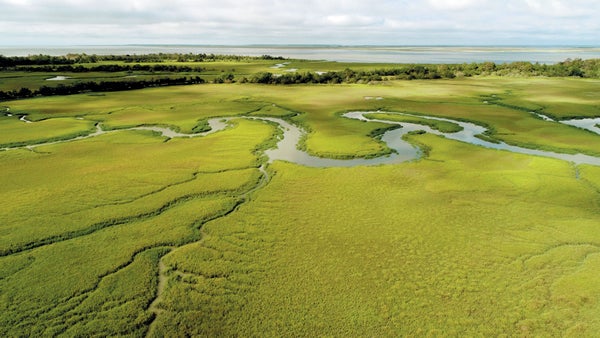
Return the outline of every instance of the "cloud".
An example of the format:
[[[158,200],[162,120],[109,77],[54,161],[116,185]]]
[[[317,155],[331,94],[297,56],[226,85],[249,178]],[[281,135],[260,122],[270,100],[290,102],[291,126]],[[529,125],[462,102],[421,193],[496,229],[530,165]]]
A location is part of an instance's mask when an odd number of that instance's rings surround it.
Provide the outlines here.
[[[309,43],[380,44],[537,44],[543,36],[545,43],[600,44],[600,3],[596,0],[500,0],[373,0],[368,2],[356,0],[307,0],[303,1],[281,0],[168,0],[0,0],[0,9],[3,19],[0,23],[1,44],[39,43],[66,44],[180,43],[201,44]]]
[[[525,2],[530,9],[535,13],[539,15],[554,17],[579,17],[584,15],[588,9],[585,1],[579,3],[575,2],[571,2],[554,0],[548,0],[544,1],[536,0],[525,0]]]
[[[435,9],[440,10],[458,10],[467,8],[472,7],[480,3],[484,3],[486,1],[468,0],[428,0],[429,5]]]
[[[373,17],[358,15],[330,15],[325,18],[325,22],[332,25],[337,26],[367,26],[379,22],[379,19]]]

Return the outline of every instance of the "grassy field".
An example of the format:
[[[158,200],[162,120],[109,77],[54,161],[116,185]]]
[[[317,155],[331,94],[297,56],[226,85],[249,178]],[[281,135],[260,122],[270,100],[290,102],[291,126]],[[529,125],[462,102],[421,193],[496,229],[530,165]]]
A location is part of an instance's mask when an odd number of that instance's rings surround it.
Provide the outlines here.
[[[34,124],[30,124],[20,121],[16,118],[10,119],[0,119],[0,148],[11,147],[55,141],[72,139],[73,137],[85,135],[89,134],[96,130],[93,121],[88,121],[78,120],[71,118],[57,118],[44,120]]]
[[[245,119],[234,119],[226,130],[203,137],[169,139],[148,131],[119,130],[91,138],[36,147],[0,151],[0,335],[5,336],[320,336],[594,336],[600,329],[600,229],[600,168],[482,148],[432,135],[410,135],[410,141],[428,148],[426,158],[396,165],[344,168],[309,168],[281,161],[266,165],[260,151],[279,135],[273,125]],[[371,111],[373,117],[434,124],[436,128],[452,131],[457,125],[385,113],[402,112],[467,120],[489,127],[491,138],[527,147],[600,155],[600,135],[536,117],[531,110],[559,118],[600,115],[599,80],[489,77],[428,81],[391,81],[368,84],[273,86],[250,84],[210,84],[39,98],[2,102],[14,116],[0,116],[0,145],[25,145],[90,133],[98,122],[105,130],[144,125],[165,125],[186,133],[201,129],[208,118],[228,116],[278,116],[300,125],[309,132],[301,146],[312,154],[340,158],[383,155],[390,150],[372,135],[387,124],[362,122],[341,117],[347,111]],[[251,63],[213,62],[214,73],[263,71],[279,61]],[[342,64],[298,61],[283,68],[334,70]],[[23,114],[34,123],[18,121]]]
[[[430,136],[419,136],[419,140],[433,148],[429,159],[400,166],[341,169],[311,169],[278,162],[273,168],[278,174],[253,202],[229,217],[206,226],[207,237],[199,243],[173,251],[163,261],[172,268],[188,275],[186,279],[172,281],[165,295],[164,308],[169,311],[162,333],[229,335],[303,336],[494,335],[498,334],[544,336],[591,334],[598,331],[599,289],[595,282],[600,241],[597,186],[586,180],[587,175],[577,180],[571,165],[562,162],[486,150]],[[240,284],[252,290],[244,298],[229,291]],[[211,310],[209,315],[193,311],[201,305],[228,312],[224,314]],[[193,295],[181,304],[182,289]],[[193,327],[177,327],[184,322],[199,323]],[[220,274],[213,276],[216,262]]]

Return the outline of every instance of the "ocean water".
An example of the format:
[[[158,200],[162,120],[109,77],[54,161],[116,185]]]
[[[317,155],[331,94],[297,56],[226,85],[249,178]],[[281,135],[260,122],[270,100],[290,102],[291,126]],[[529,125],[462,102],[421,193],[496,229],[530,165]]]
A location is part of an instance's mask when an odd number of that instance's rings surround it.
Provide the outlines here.
[[[288,58],[350,62],[397,63],[465,63],[490,61],[497,63],[506,63],[518,61],[536,62],[546,64],[552,64],[569,59],[583,59],[600,58],[600,47],[512,47],[424,46],[281,46],[214,46],[192,45],[117,45],[109,46],[0,46],[0,55],[9,56],[23,56],[39,54],[56,55],[65,55],[69,53],[81,53],[102,55],[113,54],[131,54],[170,53],[195,53],[255,56],[268,55]]]

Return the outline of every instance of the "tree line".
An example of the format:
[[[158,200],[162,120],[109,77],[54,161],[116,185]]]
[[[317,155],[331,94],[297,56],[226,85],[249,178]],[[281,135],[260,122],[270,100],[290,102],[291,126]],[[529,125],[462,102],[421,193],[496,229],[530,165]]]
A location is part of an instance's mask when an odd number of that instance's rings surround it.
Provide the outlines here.
[[[411,65],[388,69],[380,69],[365,71],[356,71],[351,69],[347,69],[340,71],[317,73],[310,72],[298,73],[275,74],[268,72],[263,72],[257,73],[248,78],[242,78],[240,82],[258,83],[263,84],[328,84],[351,83],[361,83],[397,79],[411,80],[416,79],[429,79],[452,78],[456,76],[450,72],[440,72],[435,67],[431,67],[419,65]]]
[[[27,98],[38,96],[44,96],[67,95],[91,92],[98,92],[121,91],[147,88],[152,87],[182,85],[200,84],[205,82],[202,78],[197,76],[193,77],[163,78],[149,80],[131,81],[104,81],[96,82],[92,81],[75,83],[67,85],[63,84],[56,86],[43,86],[36,90],[32,90],[28,88],[22,88],[18,90],[6,91],[0,91],[0,100],[9,100]]]
[[[205,70],[204,68],[197,66],[198,67],[161,64],[142,65],[138,64],[131,65],[127,64],[104,64],[91,66],[73,65],[58,65],[54,64],[52,65],[13,66],[1,68],[1,70],[10,71],[41,72],[70,72],[74,73],[97,72],[129,72],[136,71],[159,72],[170,72],[174,73],[179,72],[200,72]]]
[[[516,62],[505,64],[496,64],[491,62],[464,64],[414,65],[401,65],[392,68],[363,71],[356,71],[348,68],[342,71],[322,73],[314,73],[310,72],[298,73],[275,74],[268,72],[257,73],[248,78],[242,78],[240,82],[268,84],[326,84],[349,83],[364,83],[376,81],[395,80],[440,79],[449,79],[457,77],[469,77],[483,75],[512,76],[536,76],[561,77],[600,78],[600,59],[584,60],[577,59],[566,61],[551,65],[523,62]]]
[[[587,60],[573,59],[550,65],[526,62],[517,62],[498,64],[492,62],[430,65],[424,64],[403,64],[388,68],[358,71],[347,68],[341,71],[321,72],[299,72],[280,74],[260,72],[247,77],[238,78],[232,73],[225,73],[214,79],[212,83],[249,83],[282,85],[301,84],[318,84],[363,83],[392,80],[441,79],[450,79],[456,77],[467,77],[481,75],[514,76],[580,77],[585,78],[600,78],[600,59],[591,59]],[[0,91],[0,100],[7,100],[25,98],[36,96],[64,95],[88,92],[118,91],[160,86],[198,84],[206,82],[201,78],[196,76],[133,81],[122,81],[80,82],[66,85],[50,86],[43,86],[36,90],[25,88],[8,91]],[[200,72],[202,68],[196,67],[169,65],[128,65],[110,64],[88,67],[70,64],[50,64],[23,67],[32,67],[39,71],[49,70],[63,72],[82,72],[86,71],[105,72],[136,71],[165,72]],[[56,57],[49,56],[40,59],[50,62],[56,61]],[[0,64],[8,58],[0,57]],[[36,57],[30,57],[36,60],[41,60]],[[271,58],[269,55],[262,58]]]
[[[203,53],[196,54],[192,53],[160,53],[137,55],[138,54],[114,55],[90,55],[82,53],[80,54],[69,54],[62,56],[39,55],[19,56],[6,56],[0,55],[0,69],[19,66],[68,65],[91,63],[95,63],[105,61],[115,61],[127,63],[159,63],[169,61],[186,62],[234,61],[251,60],[284,60],[284,58],[279,56],[262,55],[257,57],[232,55],[207,54]]]

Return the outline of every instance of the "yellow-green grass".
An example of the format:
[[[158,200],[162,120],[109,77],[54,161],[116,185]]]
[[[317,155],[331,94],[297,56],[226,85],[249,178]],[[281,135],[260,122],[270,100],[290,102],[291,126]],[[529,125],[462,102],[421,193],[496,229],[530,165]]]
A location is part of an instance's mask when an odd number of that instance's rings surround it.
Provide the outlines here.
[[[239,120],[228,130],[201,138],[165,140],[149,132],[121,131],[84,140],[39,147],[35,153],[27,150],[13,150],[0,153],[2,199],[6,202],[1,213],[2,255],[0,259],[0,307],[0,332],[6,336],[55,334],[62,333],[69,335],[112,334],[143,335],[153,317],[149,304],[157,293],[157,261],[168,250],[163,247],[176,247],[200,239],[199,228],[207,221],[231,212],[246,199],[245,194],[259,184],[258,157],[255,150],[272,135],[274,127],[257,121]]]
[[[144,66],[164,66],[191,67],[196,70],[189,72],[170,72],[166,71],[156,72],[141,71],[99,72],[42,72],[6,71],[0,72],[0,90],[7,91],[18,90],[24,87],[35,90],[43,86],[53,87],[61,85],[67,85],[79,82],[94,81],[130,81],[155,79],[165,77],[200,76],[205,80],[210,81],[224,74],[233,74],[238,81],[244,77],[249,78],[256,73],[265,72],[284,74],[293,68],[299,72],[332,71],[339,71],[349,68],[356,70],[366,70],[394,66],[387,64],[378,64],[342,63],[326,61],[292,60],[243,60],[239,61],[229,60],[218,60],[206,62],[184,62],[170,61],[157,63],[150,62],[134,63]],[[82,64],[81,66],[88,68],[103,65],[131,66],[134,64],[117,61],[105,61],[92,64]],[[58,81],[46,81],[50,78],[53,78],[58,75],[68,77],[67,79]],[[272,68],[278,63],[290,62],[284,68]],[[136,76],[130,79],[129,76]]]
[[[360,156],[385,152],[384,148],[367,136],[373,129],[383,127],[377,124],[363,124],[359,122],[338,118],[338,113],[350,110],[412,111],[420,114],[469,120],[486,125],[492,129],[492,136],[508,143],[534,148],[539,148],[567,152],[582,152],[599,155],[598,136],[591,133],[557,123],[542,121],[526,111],[498,106],[481,101],[481,95],[490,95],[495,92],[501,92],[510,88],[511,82],[493,78],[489,79],[466,79],[435,81],[398,81],[383,85],[304,86],[278,87],[260,94],[261,100],[275,102],[289,109],[306,113],[294,119],[310,128],[311,133],[305,143],[309,152],[333,157]],[[368,96],[384,98],[381,100],[364,100]],[[593,84],[587,82],[588,90],[593,90]]]
[[[92,133],[95,129],[94,122],[90,121],[77,120],[73,118],[59,118],[40,121],[37,123],[26,123],[15,116],[0,116],[0,147],[16,146],[40,143],[57,140],[71,139],[71,138]]]
[[[182,131],[189,132],[202,120],[212,116],[235,115],[257,112],[275,103],[285,110],[306,113],[296,119],[301,123],[310,118],[305,125],[315,130],[315,138],[328,138],[319,142],[322,150],[307,144],[309,150],[316,153],[342,157],[361,156],[385,152],[385,146],[367,136],[372,130],[382,126],[375,124],[369,125],[337,117],[336,111],[347,110],[357,107],[372,109],[376,107],[375,103],[364,100],[363,95],[371,93],[367,86],[350,86],[337,92],[334,86],[300,86],[296,87],[245,85],[203,85],[179,87],[157,88],[128,92],[107,93],[103,96],[89,95],[75,95],[67,97],[49,97],[6,102],[13,112],[27,114],[31,120],[62,116],[85,116],[90,119],[103,122],[108,128],[118,128],[146,124],[166,124],[173,125]],[[331,138],[336,138],[336,144],[331,144]],[[273,115],[281,115],[279,111]]]
[[[103,126],[110,129],[122,128],[147,124],[155,124],[170,125],[180,131],[189,133],[205,119],[210,117],[238,115],[251,112],[261,108],[266,103],[256,102],[247,102],[243,96],[232,95],[231,88],[216,86],[194,86],[158,88],[128,92],[113,92],[100,95],[76,95],[65,97],[56,96],[9,102],[5,103],[10,107],[12,112],[28,114],[28,118],[34,121],[46,118],[64,116],[84,116],[89,119],[103,122]]]
[[[258,166],[257,157],[253,152],[259,143],[269,137],[274,127],[255,121],[239,120],[234,128],[201,138],[175,139],[165,143],[163,138],[154,136],[150,133],[134,131],[113,133],[79,141],[40,147],[36,149],[37,153],[24,150],[13,150],[0,153],[0,166],[2,170],[2,198],[5,202],[0,217],[3,235],[0,240],[0,252],[6,253],[43,241],[62,236],[68,238],[80,232],[103,227],[130,218],[151,213],[184,197],[220,192],[225,193],[243,190],[245,185],[254,184],[258,178],[257,169],[241,170],[219,173],[219,171],[254,167]]]
[[[2,289],[7,291],[2,293],[2,314],[0,326],[7,335],[21,334],[38,335],[55,325],[64,326],[65,321],[72,325],[67,319],[76,317],[78,311],[70,312],[75,309],[96,289],[103,276],[109,276],[127,266],[135,254],[152,247],[181,245],[199,238],[198,227],[204,221],[229,211],[235,206],[236,202],[234,198],[218,198],[196,199],[179,204],[152,218],[109,227],[84,236],[42,247],[23,253],[32,263],[1,281]],[[104,305],[100,302],[95,304],[95,311],[101,311]],[[11,257],[0,259],[0,263],[10,264]],[[136,312],[143,312],[145,307],[137,307]],[[128,318],[120,318],[124,323]]]
[[[443,103],[430,103],[422,101],[399,101],[390,106],[390,110],[418,112],[420,114],[458,119],[463,119],[484,125],[490,129],[490,136],[507,143],[530,148],[536,148],[568,153],[580,152],[595,155],[600,154],[600,148],[597,142],[598,138],[596,134],[556,122],[545,121],[528,112],[490,104],[472,105],[453,102]]]
[[[531,336],[592,335],[600,330],[600,291],[597,281],[600,262],[599,169],[594,166],[572,166],[567,162],[486,149],[430,135],[411,136],[411,141],[429,147],[429,158],[392,166],[316,169],[278,162],[268,166],[271,181],[263,187],[257,150],[274,136],[274,126],[238,118],[230,129],[206,137],[167,140],[148,131],[120,131],[76,142],[0,152],[0,197],[4,203],[0,216],[0,236],[3,251],[0,262],[0,332],[3,336],[78,335],[129,335],[282,336],[515,335]],[[341,118],[340,114],[349,110],[402,111],[475,121],[493,127],[495,138],[555,149],[597,151],[597,135],[555,123],[541,121],[525,111],[482,102],[482,97],[496,94],[501,100],[526,80],[489,78],[434,81],[388,82],[375,85],[308,86],[212,85],[160,88],[91,96],[50,97],[1,103],[35,121],[75,121],[78,116],[115,128],[144,124],[170,125],[188,131],[207,117],[243,114],[285,116],[311,130],[305,145],[310,152],[338,157],[376,154],[387,149],[368,134],[385,125]],[[595,83],[583,81],[579,86],[593,90]],[[563,83],[559,80],[547,84],[554,91]],[[159,269],[164,288],[158,293]],[[578,95],[565,91],[566,98]]]
[[[600,93],[597,89],[600,85],[600,81],[596,79],[570,79],[566,78],[554,79],[524,78],[524,79],[503,80],[507,85],[508,93],[499,93],[501,98],[501,102],[518,106],[533,110],[538,110],[542,113],[547,114],[559,119],[578,117],[600,116]]]
[[[590,98],[582,102],[579,93],[593,93],[598,84],[592,80],[553,79],[530,79],[534,85],[526,86],[528,79],[494,78],[478,78],[431,81],[395,81],[377,85],[300,85],[296,86],[228,85],[206,85],[149,89],[129,92],[107,93],[103,96],[76,95],[68,97],[52,97],[4,103],[16,113],[31,113],[32,120],[58,116],[87,116],[91,119],[103,121],[108,128],[118,128],[143,124],[168,124],[188,133],[201,125],[202,120],[212,116],[233,115],[249,113],[270,114],[266,109],[274,104],[284,110],[301,113],[293,119],[312,131],[304,144],[308,152],[333,157],[369,156],[387,153],[385,146],[368,136],[374,130],[383,126],[338,118],[338,113],[350,110],[372,110],[411,111],[416,113],[464,119],[485,124],[493,129],[492,136],[505,142],[529,147],[571,152],[599,153],[596,135],[572,127],[540,120],[526,110],[501,106],[483,100],[482,96],[495,95],[502,103],[509,94],[522,100],[539,100],[539,105],[548,104],[547,97],[529,95],[526,91],[540,86],[550,93],[561,91],[562,85],[576,89],[566,91],[559,97],[569,104],[579,100],[586,108],[582,110],[581,115],[593,113],[599,99]],[[367,100],[368,97],[381,97],[383,100]],[[288,115],[279,110],[272,115]],[[577,104],[571,109],[579,109]]]
[[[377,85],[322,85],[272,86],[231,84],[157,88],[129,92],[107,93],[103,96],[76,95],[68,97],[51,97],[4,103],[16,113],[30,113],[32,120],[58,116],[87,116],[91,119],[102,121],[109,129],[144,124],[168,124],[187,132],[193,131],[205,119],[212,116],[247,114],[271,114],[266,109],[274,104],[284,110],[300,113],[293,119],[311,131],[304,145],[309,152],[332,157],[349,157],[382,154],[388,151],[385,146],[368,136],[374,130],[385,125],[369,124],[339,118],[338,113],[350,110],[371,110],[410,111],[421,114],[464,119],[485,124],[493,129],[492,136],[505,142],[534,148],[540,148],[566,152],[600,153],[594,134],[561,124],[542,121],[525,110],[495,105],[491,102],[485,102],[481,97],[495,95],[502,103],[508,90],[523,100],[530,98],[525,91],[527,79],[495,78],[479,78],[432,81],[395,81]],[[576,100],[579,92],[593,93],[597,84],[592,80],[552,79],[532,79],[533,83],[547,89],[550,93],[559,91],[563,85],[575,86],[577,90],[566,91],[561,96],[567,103]],[[587,108],[581,114],[588,114],[597,102],[591,99],[584,102]],[[538,96],[540,105],[547,103],[543,97]],[[276,111],[273,116],[288,115],[284,112]],[[383,100],[367,100],[368,97],[381,97]]]
[[[167,65],[197,67],[203,68],[202,75],[220,75],[224,73],[231,73],[238,77],[248,77],[259,72],[267,72],[284,74],[295,68],[298,72],[325,72],[342,71],[348,68],[358,71],[366,71],[370,70],[397,67],[397,64],[352,63],[326,61],[304,60],[286,59],[284,60],[243,60],[239,61],[229,60],[222,60],[203,62],[168,62],[160,63],[160,65]],[[279,67],[275,68],[277,64],[282,64],[285,63],[284,67]],[[152,63],[140,63],[151,65]]]
[[[574,168],[566,162],[485,149],[425,134],[417,139],[432,148],[429,159],[394,166],[316,169],[281,163],[274,163],[275,176],[253,201],[227,217],[208,224],[202,241],[174,251],[163,259],[171,270],[169,283],[161,301],[164,312],[157,316],[155,335],[330,336],[466,335],[593,336],[600,328],[600,288],[597,283],[600,246],[598,191],[576,177]]]
[[[25,88],[36,89],[47,83],[51,86],[53,81],[46,81],[45,79],[54,77],[53,75],[46,73],[28,73],[15,71],[13,72],[0,72],[0,90],[5,91],[19,90],[25,87]]]
[[[96,289],[90,292],[81,303],[70,310],[61,318],[50,320],[47,324],[46,334],[56,334],[60,332],[67,336],[118,335],[143,336],[147,328],[147,324],[152,318],[152,314],[145,310],[154,297],[158,282],[158,263],[161,256],[170,249],[158,247],[144,251],[136,255],[132,263],[120,270],[103,278],[98,284]]]

